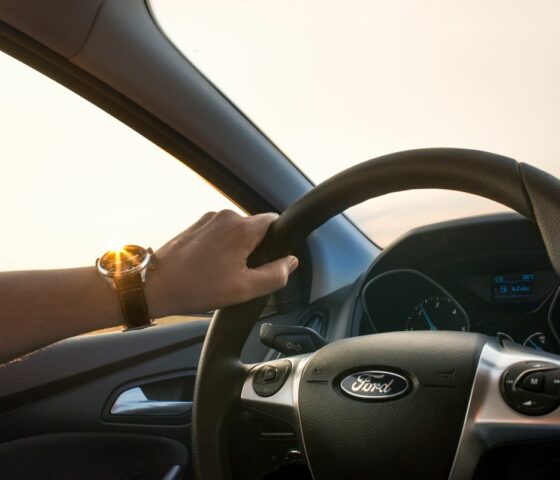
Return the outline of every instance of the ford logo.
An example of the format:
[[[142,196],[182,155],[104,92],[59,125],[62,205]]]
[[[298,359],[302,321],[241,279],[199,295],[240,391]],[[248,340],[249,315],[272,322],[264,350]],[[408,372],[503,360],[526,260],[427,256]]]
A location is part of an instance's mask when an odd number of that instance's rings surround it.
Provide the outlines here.
[[[364,399],[377,400],[381,400],[398,397],[404,394],[409,390],[410,382],[404,377],[395,373],[384,371],[363,371],[349,375],[342,380],[340,384],[343,391],[351,396]]]

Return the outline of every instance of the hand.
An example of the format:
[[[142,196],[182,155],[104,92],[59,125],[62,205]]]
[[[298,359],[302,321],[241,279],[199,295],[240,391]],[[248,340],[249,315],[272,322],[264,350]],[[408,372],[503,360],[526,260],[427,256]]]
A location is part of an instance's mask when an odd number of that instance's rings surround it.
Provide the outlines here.
[[[230,305],[241,303],[260,296],[271,293],[286,286],[289,275],[298,267],[298,259],[293,256],[288,256],[255,268],[248,268],[247,259],[264,238],[269,227],[278,216],[275,212],[243,217],[230,210],[223,210],[218,213],[210,212],[201,217],[197,222],[165,245],[156,252],[158,262],[155,270],[148,272],[146,283],[146,292],[150,313],[156,318],[168,315],[210,311]]]

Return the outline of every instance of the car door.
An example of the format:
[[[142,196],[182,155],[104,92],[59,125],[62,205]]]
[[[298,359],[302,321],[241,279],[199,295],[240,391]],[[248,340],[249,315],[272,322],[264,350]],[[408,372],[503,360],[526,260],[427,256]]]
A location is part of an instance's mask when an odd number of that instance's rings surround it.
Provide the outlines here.
[[[159,148],[87,101],[37,72],[0,52],[2,83],[0,122],[3,138],[0,149],[3,167],[0,201],[3,213],[0,262],[0,271],[63,268],[93,265],[96,257],[119,241],[158,248],[205,212],[225,208],[240,209],[200,177]],[[184,316],[158,319],[157,326],[125,333],[119,328],[90,333],[65,340],[0,365],[0,478],[113,479],[177,479],[189,471],[190,423],[195,374],[211,312],[195,312]],[[2,314],[12,322],[25,322],[25,318],[9,318],[9,311]]]

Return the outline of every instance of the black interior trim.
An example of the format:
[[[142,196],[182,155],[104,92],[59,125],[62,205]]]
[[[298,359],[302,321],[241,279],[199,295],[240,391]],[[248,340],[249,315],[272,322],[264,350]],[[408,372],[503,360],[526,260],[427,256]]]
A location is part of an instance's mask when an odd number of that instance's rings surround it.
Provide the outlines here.
[[[272,205],[218,161],[182,135],[140,106],[98,79],[84,71],[63,57],[0,20],[0,50],[38,71],[99,107],[163,149],[214,185],[231,200],[250,213],[256,213],[276,210]]]
[[[182,470],[187,466],[189,453],[185,446],[176,441],[151,435],[89,432],[73,432],[33,436],[0,445],[0,468],[3,480],[41,478],[41,479],[72,480],[78,478],[85,480],[109,479],[114,480],[159,480],[166,478],[165,474],[176,464]]]
[[[113,373],[185,348],[197,344],[202,345],[208,324],[207,320],[168,326],[160,326],[127,333],[116,333],[104,334],[103,343],[98,342],[98,336],[72,338],[38,351],[22,359],[5,365],[0,371],[0,382],[6,387],[0,396],[0,414],[6,412],[85,384]]]

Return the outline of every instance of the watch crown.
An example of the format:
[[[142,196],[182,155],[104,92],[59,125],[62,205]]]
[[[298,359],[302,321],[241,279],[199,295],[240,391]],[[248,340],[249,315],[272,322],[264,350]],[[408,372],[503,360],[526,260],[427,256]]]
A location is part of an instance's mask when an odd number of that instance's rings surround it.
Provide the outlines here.
[[[148,265],[148,269],[153,270],[155,269],[159,261],[159,259],[156,255],[155,252],[154,254],[151,248],[148,250],[151,255],[149,264]]]

